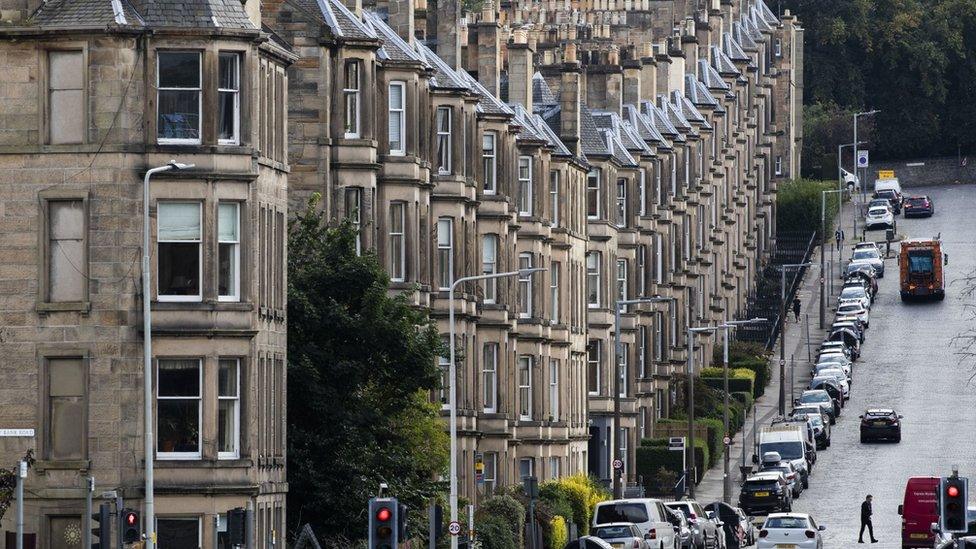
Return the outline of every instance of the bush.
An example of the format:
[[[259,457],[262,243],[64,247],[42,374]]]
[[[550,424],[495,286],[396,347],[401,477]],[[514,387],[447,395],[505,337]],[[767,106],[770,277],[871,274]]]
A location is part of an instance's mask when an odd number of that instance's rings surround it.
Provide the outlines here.
[[[754,398],[752,393],[746,392],[732,392],[730,395],[733,399],[741,403],[745,412],[751,409],[754,402]]]
[[[768,361],[765,357],[759,358],[754,358],[738,361],[733,364],[736,369],[748,369],[753,371],[755,375],[755,379],[752,391],[755,398],[762,396],[771,378],[771,368]]]
[[[518,549],[519,545],[514,536],[508,523],[502,517],[492,514],[485,514],[481,512],[476,523],[477,527],[477,536],[481,544],[482,549]]]
[[[560,515],[554,516],[549,525],[550,536],[550,542],[548,546],[552,549],[562,549],[568,542],[569,534],[566,519]]]
[[[667,446],[669,442],[667,438],[646,438],[641,440],[639,446],[656,447],[663,447]]]
[[[748,341],[739,341],[733,340],[730,346],[729,355],[730,366],[737,363],[757,359],[765,359],[766,355],[766,351],[762,344]],[[722,346],[715,346],[713,354],[713,363],[722,363],[723,359],[723,353]]]
[[[494,516],[501,520],[507,527],[512,536],[512,540],[520,546],[525,524],[526,510],[524,506],[512,496],[508,495],[496,495],[488,498],[483,501],[479,510],[479,516],[484,517]],[[477,524],[483,521],[483,519],[476,522]]]
[[[580,535],[587,533],[595,505],[610,498],[609,494],[591,478],[583,474],[574,475],[543,483],[540,487],[540,498],[565,499],[571,508],[571,520],[577,525]]]
[[[658,494],[670,493],[674,483],[668,486],[661,486],[655,482],[661,478],[661,468],[676,474],[675,481],[684,472],[683,452],[672,451],[665,447],[655,446],[641,446],[636,449],[636,473],[644,479],[644,487],[650,492]],[[696,440],[695,460],[697,468],[697,477],[696,482],[700,480],[704,473],[708,468],[708,461],[709,457],[707,441]]]
[[[754,383],[753,379],[742,377],[733,377],[730,371],[729,384],[729,388],[730,392],[739,392],[741,391],[754,392]],[[724,392],[724,379],[720,373],[718,377],[702,377],[702,382],[710,387]]]
[[[808,234],[819,232],[821,227],[821,211],[822,191],[836,189],[836,181],[823,181],[803,179],[798,179],[778,184],[777,195],[776,227],[778,232],[798,232]],[[838,209],[837,194],[827,194],[826,213],[826,227],[832,227],[835,215]]]

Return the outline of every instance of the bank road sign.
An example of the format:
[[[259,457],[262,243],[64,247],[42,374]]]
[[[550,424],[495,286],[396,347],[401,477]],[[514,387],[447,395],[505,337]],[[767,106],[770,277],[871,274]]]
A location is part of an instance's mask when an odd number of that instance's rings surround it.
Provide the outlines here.
[[[867,168],[869,165],[869,151],[865,150],[859,150],[857,158],[857,168]]]

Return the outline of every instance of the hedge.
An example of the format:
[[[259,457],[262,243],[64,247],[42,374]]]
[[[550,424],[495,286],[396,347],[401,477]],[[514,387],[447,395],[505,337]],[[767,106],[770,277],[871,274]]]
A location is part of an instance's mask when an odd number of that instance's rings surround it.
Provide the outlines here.
[[[755,375],[752,391],[755,399],[763,395],[766,387],[769,383],[771,378],[771,369],[768,361],[764,358],[751,358],[751,359],[739,361],[732,365],[737,369],[748,369],[753,371]]]
[[[510,528],[510,525],[500,516],[488,513],[482,513],[476,522],[477,528],[477,537],[481,544],[482,549],[518,549],[519,546]]]
[[[572,512],[571,521],[577,525],[580,535],[587,533],[595,504],[610,499],[610,494],[591,478],[583,474],[577,474],[542,483],[540,487],[540,499],[556,500],[565,499],[568,503]],[[558,506],[553,505],[554,512],[559,513]]]
[[[718,435],[718,446],[721,447],[723,425],[721,420],[716,420],[703,417],[698,417],[695,422],[697,426],[705,426],[708,433],[704,442],[704,457],[706,468],[711,466],[712,460],[715,456],[713,452],[714,448],[714,437]],[[656,423],[661,424],[673,424],[687,426],[687,419],[682,420],[676,419],[661,419]],[[696,439],[696,445],[702,442]],[[715,423],[708,423],[711,421]]]
[[[731,374],[728,381],[730,392],[739,392],[741,391],[754,392],[755,388],[753,379],[741,377],[732,377]],[[720,375],[717,377],[701,377],[703,382],[710,387],[723,391],[724,389],[724,378]]]
[[[658,472],[661,467],[680,475],[684,472],[683,452],[673,451],[664,446],[648,446],[642,445],[636,449],[636,473],[644,479],[644,487],[659,494],[669,492],[674,486],[661,487],[654,484]],[[696,440],[695,459],[697,470],[696,484],[700,480],[707,469],[708,450],[706,441]]]
[[[731,392],[730,396],[742,404],[745,410],[750,410],[754,402],[754,398],[752,393],[748,392]]]
[[[480,505],[479,514],[481,518],[476,524],[482,523],[490,517],[496,517],[507,527],[515,543],[520,546],[524,530],[526,515],[526,509],[520,502],[510,495],[495,495],[484,500]]]

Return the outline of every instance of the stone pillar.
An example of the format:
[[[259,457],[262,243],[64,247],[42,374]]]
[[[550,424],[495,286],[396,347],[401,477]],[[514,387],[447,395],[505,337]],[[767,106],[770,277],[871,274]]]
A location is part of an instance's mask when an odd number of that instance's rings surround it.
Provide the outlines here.
[[[586,67],[585,75],[586,81],[586,98],[585,102],[589,108],[620,113],[622,102],[623,75],[621,65],[604,62],[601,55],[600,62]]]
[[[414,0],[388,0],[388,24],[401,38],[411,45],[415,34],[415,7]]]
[[[515,42],[508,46],[508,68],[509,84],[508,103],[522,105],[528,112],[532,113],[532,79],[534,72],[533,56],[534,51],[531,45],[525,42],[526,38],[525,31],[521,29],[516,29],[514,35]]]
[[[579,155],[581,151],[580,144],[580,119],[581,97],[580,83],[581,75],[581,66],[576,57],[576,45],[571,43],[566,45],[564,53],[564,62],[562,68],[559,90],[560,112],[560,137],[569,150],[575,155]]]
[[[698,50],[698,41],[696,35],[696,25],[693,19],[687,18],[685,22],[680,40],[681,44],[681,48],[685,61],[685,69],[690,72],[694,72],[697,66]]]
[[[623,103],[626,104],[638,105],[642,97],[642,65],[640,61],[636,60],[628,60],[623,63]]]
[[[460,17],[461,10],[460,5],[460,0],[437,0],[436,4],[437,14],[436,39],[437,46],[436,51],[437,55],[451,67],[459,70],[461,60],[459,35],[461,26]]]
[[[482,16],[477,28],[477,70],[479,82],[495,97],[499,97],[499,89],[501,57],[499,35],[500,26],[497,20],[493,2],[489,0],[482,11]]]
[[[668,94],[670,90],[670,85],[671,65],[674,59],[665,53],[658,53],[656,57],[656,85],[654,89],[654,95]]]
[[[657,89],[657,66],[654,54],[653,44],[645,44],[641,59],[641,101],[654,101],[654,97]]]

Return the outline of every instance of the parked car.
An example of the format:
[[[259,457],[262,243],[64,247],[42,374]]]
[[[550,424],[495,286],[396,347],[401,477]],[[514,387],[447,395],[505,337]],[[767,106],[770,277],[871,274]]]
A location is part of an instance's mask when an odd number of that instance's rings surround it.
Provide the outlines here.
[[[727,549],[740,549],[746,546],[746,533],[741,524],[742,518],[739,509],[720,501],[717,501],[705,506],[706,511],[714,514],[723,524],[724,539]]]
[[[894,216],[892,212],[888,207],[880,206],[874,206],[869,209],[865,217],[864,226],[866,231],[879,228],[889,229],[894,227]]]
[[[750,475],[743,484],[740,492],[739,505],[747,515],[759,515],[773,511],[788,512],[792,509],[792,499],[789,484],[781,472],[767,472]]]
[[[843,355],[838,353],[826,353],[818,356],[817,362],[810,373],[815,376],[821,370],[827,368],[838,368],[844,371],[850,383],[852,383],[853,373],[853,363]]]
[[[830,424],[835,424],[840,412],[840,407],[827,391],[823,390],[807,390],[802,393],[800,397],[795,403],[797,406],[805,404],[815,405],[821,407],[830,419]]]
[[[829,418],[825,417],[819,407],[806,411],[806,407],[799,409],[794,409],[790,417],[807,417],[813,423],[814,431],[814,437],[817,450],[823,450],[830,446],[831,440],[831,430],[829,422]]]
[[[756,543],[758,535],[758,531],[753,523],[745,512],[740,507],[735,507],[735,509],[740,518],[740,526],[744,532],[745,536],[745,545],[749,546]]]
[[[846,276],[849,278],[855,276],[861,276],[872,279],[878,278],[874,268],[871,264],[861,262],[859,263],[849,263],[846,269]]]
[[[860,417],[861,421],[860,426],[860,441],[863,443],[872,440],[884,439],[891,440],[897,443],[901,441],[901,420],[904,416],[897,414],[894,410],[887,408],[875,408],[868,409]]]
[[[648,498],[625,499],[604,501],[596,504],[593,515],[591,526],[624,522],[636,524],[644,535],[657,542],[659,547],[669,549],[675,546],[675,535],[673,527],[665,515],[666,510],[662,501],[658,499]]]
[[[892,207],[894,214],[898,214],[901,213],[902,199],[901,193],[893,189],[887,189],[885,190],[880,190],[873,193],[872,198],[883,198],[888,199]]]
[[[931,217],[934,213],[934,206],[930,197],[923,195],[904,198],[903,205],[904,215],[906,218],[913,217]]]
[[[858,357],[855,351],[860,350],[849,347],[842,342],[830,341],[825,341],[821,343],[819,351],[818,351],[820,355],[832,354],[839,353],[843,355],[852,362],[856,361]]]
[[[891,205],[891,203],[888,199],[884,198],[875,198],[870,200],[867,206],[869,210],[874,207],[881,206],[885,207],[893,212]]]
[[[843,385],[832,377],[823,376],[812,379],[807,386],[811,390],[816,390],[821,389],[827,392],[832,399],[838,401],[841,408],[846,404],[847,396]]]
[[[845,279],[845,285],[856,281],[861,283],[873,296],[876,296],[878,291],[878,285],[876,273],[875,274],[872,266],[870,269],[866,268],[860,268],[849,273]]]
[[[866,328],[870,326],[870,311],[859,304],[855,303],[846,303],[837,307],[837,315],[852,316],[857,317],[863,324]]]
[[[778,471],[784,474],[787,480],[791,490],[791,494],[794,500],[800,497],[803,491],[802,483],[799,478],[799,474],[790,462],[778,460],[779,455],[773,452],[765,454],[763,461],[760,465],[759,471],[760,473],[772,471]],[[768,454],[775,454],[776,460],[765,461]]]
[[[562,549],[617,549],[605,541],[595,536],[582,536],[577,539],[569,542]]]
[[[847,382],[848,386],[852,386],[852,369],[836,362],[822,361],[815,365],[812,372],[812,377],[817,377],[827,374],[823,373],[832,370],[836,370],[842,373],[846,382]],[[829,358],[836,358],[834,357],[826,357]]]
[[[852,322],[848,320],[837,319],[831,326],[831,330],[833,331],[846,328],[854,331],[862,344],[866,338],[866,333],[858,321]]]
[[[868,264],[873,267],[878,278],[884,278],[885,268],[882,256],[878,250],[869,248],[862,248],[860,249],[855,249],[851,260],[851,264]],[[851,274],[850,265],[848,267],[848,274]]]
[[[802,513],[774,513],[767,517],[759,533],[759,538],[756,549],[774,549],[779,548],[802,549],[823,549],[822,532],[826,527],[818,525],[810,515]]]
[[[686,501],[669,502],[664,505],[669,508],[682,511],[691,526],[692,532],[692,537],[696,548],[716,548],[720,547],[719,536],[720,531],[717,525],[707,517],[704,508],[696,501],[684,500]]]
[[[695,549],[693,535],[691,526],[688,522],[686,517],[681,510],[666,508],[668,518],[675,530],[677,546],[681,549]]]
[[[638,526],[632,523],[612,523],[599,525],[591,529],[591,535],[602,539],[615,548],[626,549],[659,549],[659,546],[653,545],[651,539],[646,539]]]
[[[838,306],[846,302],[853,302],[860,303],[864,308],[871,309],[871,297],[863,287],[853,286],[848,286],[843,288],[839,297]]]
[[[819,371],[814,379],[823,378],[825,377],[833,379],[841,385],[845,400],[850,400],[850,385],[848,381],[847,374],[842,370],[838,368],[827,368]]]
[[[841,327],[831,331],[827,339],[834,341],[842,341],[850,346],[856,345],[859,346],[861,342],[860,334],[857,331],[847,327]]]

